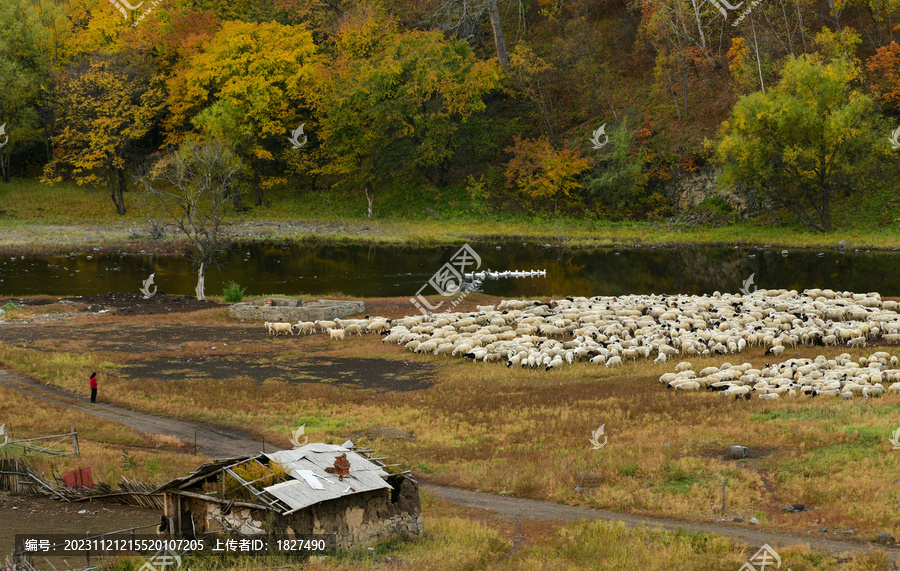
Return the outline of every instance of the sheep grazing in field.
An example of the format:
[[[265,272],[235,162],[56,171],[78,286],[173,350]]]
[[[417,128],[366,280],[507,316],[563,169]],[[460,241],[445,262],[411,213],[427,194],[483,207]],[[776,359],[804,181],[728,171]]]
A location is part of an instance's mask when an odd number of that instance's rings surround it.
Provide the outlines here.
[[[316,326],[314,322],[306,322],[300,321],[293,326],[298,332],[300,334],[314,334],[316,330]]]
[[[340,341],[344,340],[345,336],[345,330],[341,329],[330,328],[326,330],[329,333],[331,340],[336,340]]]
[[[381,317],[314,322],[321,331],[340,325],[349,333],[384,333],[383,343],[391,342],[403,345],[409,350],[445,353],[480,361],[506,362],[508,367],[563,368],[581,361],[620,367],[630,360],[653,359],[656,364],[670,363],[675,355],[698,357],[730,355],[757,348],[768,348],[765,354],[780,357],[801,347],[843,344],[860,347],[873,342],[900,343],[900,308],[894,303],[883,302],[877,293],[836,292],[829,290],[758,290],[751,296],[715,292],[710,295],[649,295],[574,297],[549,301],[506,300],[493,306],[477,306],[475,311],[416,315],[391,320]],[[749,372],[728,366],[721,370],[708,367],[695,376],[702,387],[720,391],[718,383],[733,383],[740,379],[752,388],[763,378],[767,383],[756,394],[767,394],[774,389],[781,395],[806,394],[802,387],[773,386],[773,377],[803,376],[812,379],[826,375],[824,369],[791,372],[771,369]],[[885,377],[884,383],[900,381]],[[868,361],[858,365],[866,369]]]
[[[391,328],[390,324],[390,320],[377,320],[371,322],[366,328],[366,332],[371,333],[383,333],[387,331]]]
[[[322,321],[318,320],[313,323],[323,332],[327,332],[330,329],[337,328],[337,323],[334,321]]]
[[[291,323],[283,322],[265,322],[265,326],[266,326],[270,334],[279,335],[282,333],[289,334],[293,335],[293,326]]]
[[[692,366],[690,362],[681,362],[676,365],[675,370],[677,372],[682,372],[692,370]]]
[[[348,324],[344,329],[347,334],[356,334],[360,337],[362,333],[362,329],[361,325],[353,323],[355,324]]]

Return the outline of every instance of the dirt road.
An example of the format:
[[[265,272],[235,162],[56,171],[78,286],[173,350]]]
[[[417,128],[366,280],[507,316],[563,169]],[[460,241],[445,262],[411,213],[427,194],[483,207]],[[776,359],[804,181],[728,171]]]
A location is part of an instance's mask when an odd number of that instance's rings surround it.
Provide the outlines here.
[[[199,452],[208,456],[222,458],[248,454],[256,454],[262,451],[263,443],[248,436],[247,434],[199,423],[188,422],[141,413],[117,406],[100,402],[91,404],[86,396],[82,396],[0,369],[0,384],[36,398],[59,405],[80,410],[99,417],[124,424],[144,433],[175,437],[183,442],[192,444],[196,440]]]
[[[437,485],[421,484],[422,488],[440,498],[455,504],[494,511],[513,522],[533,520],[542,521],[573,521],[583,519],[599,519],[624,522],[628,526],[646,525],[672,529],[680,528],[734,537],[756,548],[764,544],[777,545],[807,544],[812,548],[835,554],[862,551],[878,548],[886,551],[890,561],[900,562],[900,547],[875,546],[864,541],[851,541],[769,532],[741,526],[718,523],[699,523],[660,518],[645,517],[544,501],[516,498]],[[0,384],[54,404],[79,409],[87,413],[122,423],[142,432],[176,437],[187,442],[193,442],[195,432],[200,451],[212,457],[229,457],[238,454],[256,454],[262,450],[262,443],[243,433],[202,424],[166,418],[137,412],[113,405],[99,403],[92,405],[85,398],[55,387],[0,369]]]

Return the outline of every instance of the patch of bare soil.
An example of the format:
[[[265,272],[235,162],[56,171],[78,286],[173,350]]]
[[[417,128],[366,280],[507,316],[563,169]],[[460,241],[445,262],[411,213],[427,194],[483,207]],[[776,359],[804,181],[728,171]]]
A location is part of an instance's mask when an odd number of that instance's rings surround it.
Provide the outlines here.
[[[213,301],[198,301],[193,295],[175,296],[158,292],[149,299],[144,299],[143,295],[132,293],[109,293],[101,295],[68,298],[64,300],[87,305],[82,311],[99,311],[103,309],[114,309],[118,314],[129,315],[146,315],[166,313],[182,313],[214,308],[223,305]]]
[[[62,534],[92,535],[136,527],[151,525],[155,526],[159,521],[161,511],[148,508],[140,508],[94,502],[65,503],[39,497],[14,496],[6,492],[0,492],[0,517],[3,523],[0,527],[0,559],[11,552],[15,543],[15,535]],[[74,567],[79,568],[84,566],[85,558],[67,557],[68,562]],[[53,558],[54,564],[60,569],[68,568],[58,558]],[[155,534],[153,527],[135,532],[141,534]],[[37,557],[34,562],[38,568],[49,568],[49,566],[42,567],[43,560]]]
[[[214,356],[202,355],[175,359],[169,358],[157,358],[129,364],[118,375],[125,377],[152,378],[163,380],[178,380],[203,378],[216,380],[239,377],[248,377],[259,382],[270,380],[280,380],[292,383],[324,383],[359,389],[373,389],[379,391],[407,391],[427,389],[434,384],[427,380],[433,365],[373,358],[310,357],[301,362],[264,360],[260,362],[246,356]]]

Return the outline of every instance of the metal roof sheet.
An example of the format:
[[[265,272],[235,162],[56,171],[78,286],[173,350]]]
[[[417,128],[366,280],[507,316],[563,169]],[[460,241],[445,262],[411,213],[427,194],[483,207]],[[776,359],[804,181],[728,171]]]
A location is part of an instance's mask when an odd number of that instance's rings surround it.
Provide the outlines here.
[[[379,466],[352,451],[340,446],[317,443],[312,443],[297,449],[279,451],[265,456],[285,467],[294,479],[263,488],[266,491],[285,503],[294,511],[320,502],[338,498],[345,495],[381,489],[393,489],[383,478],[389,475]],[[350,465],[350,474],[341,481],[337,475],[325,472],[325,467],[333,467],[336,457],[345,453]],[[311,478],[318,480],[319,486],[314,483]]]

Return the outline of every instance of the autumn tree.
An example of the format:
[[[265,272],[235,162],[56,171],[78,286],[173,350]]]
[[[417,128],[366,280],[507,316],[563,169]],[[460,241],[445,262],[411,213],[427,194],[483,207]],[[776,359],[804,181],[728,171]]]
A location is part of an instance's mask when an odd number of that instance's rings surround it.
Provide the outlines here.
[[[818,55],[787,58],[780,82],[765,93],[758,92],[742,97],[736,104],[729,120],[724,123],[716,154],[723,166],[723,182],[742,185],[792,211],[803,224],[813,231],[830,232],[832,228],[830,211],[833,197],[860,185],[872,168],[877,156],[887,154],[888,146],[875,118],[872,100],[855,87],[859,70],[845,57],[824,63]]]
[[[876,54],[867,60],[867,67],[870,73],[871,79],[870,87],[874,96],[886,105],[900,109],[900,44],[893,42],[889,45],[879,48]]]
[[[126,171],[140,142],[156,124],[161,113],[163,97],[161,84],[143,70],[113,58],[97,55],[91,62],[71,67],[61,78],[51,97],[55,120],[54,131],[51,141],[54,148],[53,158],[44,168],[44,180],[51,183],[60,181],[70,176],[79,184],[100,185],[105,183],[118,214],[126,214],[126,208],[123,194],[126,188]]]
[[[516,136],[514,145],[506,149],[514,156],[506,166],[507,186],[518,189],[530,198],[539,202],[552,201],[554,211],[557,210],[560,195],[569,196],[572,191],[581,187],[578,176],[589,169],[589,161],[575,150],[569,149],[556,150],[547,136],[542,136],[536,139],[523,139]]]
[[[438,32],[398,32],[390,20],[376,13],[360,13],[355,20],[345,20],[338,34],[337,56],[321,82],[321,97],[318,104],[320,141],[328,159],[318,171],[323,174],[339,176],[373,194],[377,182],[418,174],[439,185],[444,183],[449,159],[465,144],[467,120],[485,109],[484,95],[499,85],[499,69],[494,65],[476,60],[467,44],[457,41],[448,41]]]
[[[171,221],[186,237],[194,249],[194,260],[198,266],[197,300],[205,300],[205,274],[216,254],[222,250],[225,244],[222,234],[222,224],[228,214],[227,204],[231,196],[240,192],[240,179],[245,169],[245,165],[232,146],[219,140],[200,142],[190,138],[176,150],[167,154],[150,167],[138,180],[158,208],[160,216]]]
[[[287,139],[292,131],[308,119],[313,69],[317,63],[315,46],[310,33],[301,26],[288,26],[275,23],[253,23],[232,21],[225,22],[217,33],[191,56],[186,58],[175,74],[169,79],[169,114],[164,123],[169,132],[168,143],[178,143],[189,131],[234,142],[239,153],[251,163],[256,176],[255,203],[262,205],[265,188],[285,181],[274,160],[288,144]],[[271,174],[263,179],[261,173]]]

